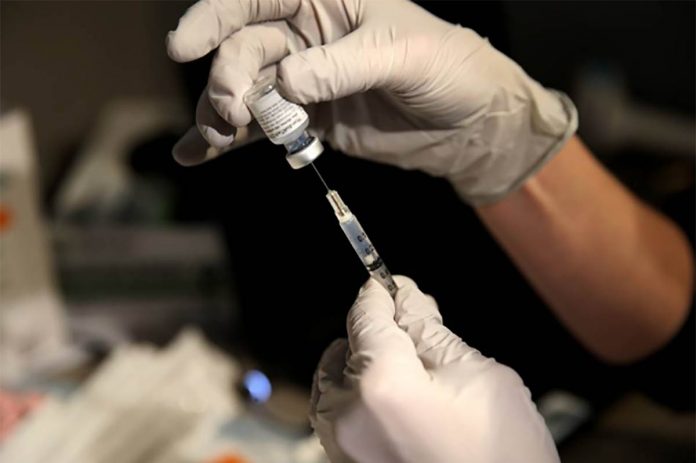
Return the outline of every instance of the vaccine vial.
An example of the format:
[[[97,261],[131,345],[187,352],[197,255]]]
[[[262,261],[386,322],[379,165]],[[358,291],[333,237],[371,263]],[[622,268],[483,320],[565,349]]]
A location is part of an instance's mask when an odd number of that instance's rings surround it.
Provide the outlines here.
[[[324,150],[323,146],[319,139],[311,135],[307,130],[309,123],[309,117],[302,107],[287,100],[280,95],[272,78],[268,77],[258,80],[244,96],[244,101],[257,122],[271,142],[277,145],[284,145],[287,151],[286,159],[293,169],[299,169],[308,165],[316,159]]]

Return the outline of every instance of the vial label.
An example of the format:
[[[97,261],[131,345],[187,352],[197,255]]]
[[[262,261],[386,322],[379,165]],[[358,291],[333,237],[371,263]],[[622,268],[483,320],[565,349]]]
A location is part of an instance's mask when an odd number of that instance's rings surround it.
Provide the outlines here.
[[[308,116],[304,109],[300,106],[286,100],[275,90],[273,90],[248,106],[250,110],[268,138],[275,144],[282,144],[288,142],[287,135],[301,128],[308,120]]]

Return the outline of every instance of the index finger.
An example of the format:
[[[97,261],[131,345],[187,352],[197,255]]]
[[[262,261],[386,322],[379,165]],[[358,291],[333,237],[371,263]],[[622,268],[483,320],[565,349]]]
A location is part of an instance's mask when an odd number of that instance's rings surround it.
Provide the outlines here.
[[[185,62],[200,58],[219,46],[224,39],[248,24],[288,18],[294,15],[300,7],[301,0],[200,0],[186,11],[180,19],[176,30],[169,32],[167,36],[167,52],[172,59],[178,62]]]

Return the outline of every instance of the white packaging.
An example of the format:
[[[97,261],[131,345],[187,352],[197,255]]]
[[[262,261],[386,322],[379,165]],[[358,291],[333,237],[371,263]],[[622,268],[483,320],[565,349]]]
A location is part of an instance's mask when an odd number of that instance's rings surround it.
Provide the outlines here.
[[[41,214],[36,159],[29,113],[17,110],[5,114],[0,120],[0,341],[0,356],[2,363],[0,370],[0,384],[9,387],[15,386],[53,369],[59,369],[79,360],[79,352],[73,352],[68,344],[68,335],[63,305],[57,289],[47,231]]]

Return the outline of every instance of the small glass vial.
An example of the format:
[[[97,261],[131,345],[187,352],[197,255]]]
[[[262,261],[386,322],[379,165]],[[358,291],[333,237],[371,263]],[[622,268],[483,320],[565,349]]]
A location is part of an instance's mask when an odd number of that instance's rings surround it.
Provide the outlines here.
[[[244,102],[266,135],[273,144],[284,145],[287,151],[286,159],[293,169],[299,169],[308,165],[316,159],[324,150],[323,146],[319,139],[309,134],[306,130],[309,124],[309,117],[302,107],[286,100],[277,91],[275,83],[271,77],[265,77],[256,82],[244,96]]]

